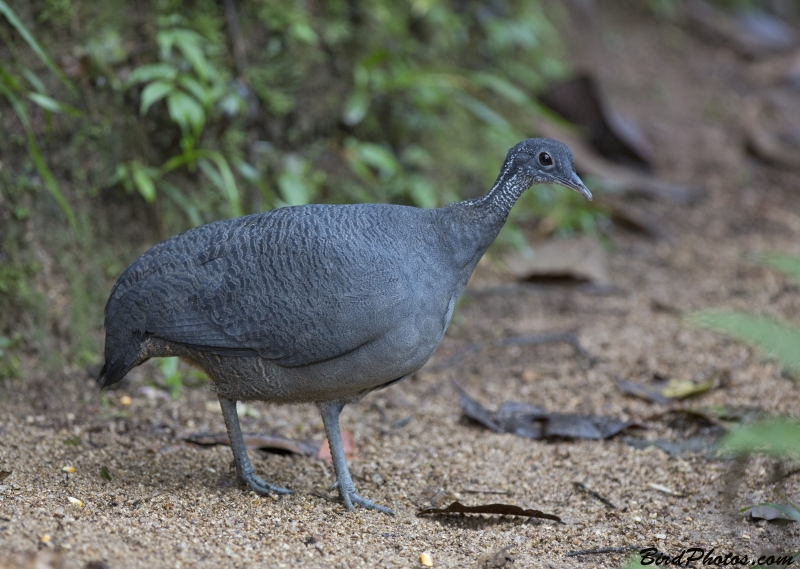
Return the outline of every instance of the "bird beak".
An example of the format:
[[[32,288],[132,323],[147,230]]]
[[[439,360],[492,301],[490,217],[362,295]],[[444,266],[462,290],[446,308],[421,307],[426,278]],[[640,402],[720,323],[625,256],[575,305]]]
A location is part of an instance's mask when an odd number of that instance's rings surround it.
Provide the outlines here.
[[[560,183],[565,186],[576,191],[584,196],[589,200],[592,200],[593,197],[591,193],[581,180],[576,173],[573,172],[570,180],[561,180]]]

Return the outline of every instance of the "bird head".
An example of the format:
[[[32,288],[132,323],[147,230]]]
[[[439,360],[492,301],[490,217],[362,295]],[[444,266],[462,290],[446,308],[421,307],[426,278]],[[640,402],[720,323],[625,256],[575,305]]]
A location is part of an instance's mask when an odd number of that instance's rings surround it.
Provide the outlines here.
[[[592,195],[575,172],[573,156],[569,147],[565,144],[555,140],[544,138],[532,138],[520,142],[509,151],[504,168],[508,174],[518,174],[531,184],[549,183],[561,185],[576,191],[591,201]]]

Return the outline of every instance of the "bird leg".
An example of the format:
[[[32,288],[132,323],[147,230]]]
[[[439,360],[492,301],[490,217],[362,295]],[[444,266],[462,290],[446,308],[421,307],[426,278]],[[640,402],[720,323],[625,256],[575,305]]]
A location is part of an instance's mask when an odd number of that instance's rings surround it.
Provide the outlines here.
[[[291,490],[269,484],[254,474],[244,443],[236,407],[236,401],[218,396],[230,441],[238,476],[246,483],[249,488],[259,494],[268,495],[273,492],[277,494],[292,494]]]
[[[337,480],[333,487],[337,487],[343,502],[348,511],[353,511],[353,504],[369,509],[376,510],[389,515],[394,515],[394,510],[379,505],[358,495],[348,469],[344,452],[339,424],[339,415],[345,405],[345,401],[328,401],[317,403],[322,417],[328,440]]]

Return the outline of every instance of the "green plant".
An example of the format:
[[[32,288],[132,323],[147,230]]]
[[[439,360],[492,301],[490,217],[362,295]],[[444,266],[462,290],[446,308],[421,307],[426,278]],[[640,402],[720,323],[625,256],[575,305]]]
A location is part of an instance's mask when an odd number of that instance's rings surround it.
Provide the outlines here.
[[[768,317],[752,315],[736,311],[701,311],[692,315],[691,319],[696,323],[720,332],[754,346],[766,355],[775,359],[796,378],[800,378],[800,327]],[[782,461],[787,459],[797,461],[800,457],[800,422],[792,419],[778,418],[754,424],[742,426],[723,437],[719,443],[718,450],[721,456],[729,458],[747,456],[758,453],[766,454]],[[800,258],[781,254],[767,254],[754,257],[755,261],[780,271],[796,282],[800,281]],[[789,500],[787,504],[766,503],[791,519],[800,522],[800,509]],[[800,552],[796,552],[792,560],[800,559]]]
[[[718,445],[718,453],[725,458],[745,457],[755,454],[766,454],[778,460],[791,460],[796,462],[800,457],[800,422],[791,419],[777,418],[754,424],[742,426],[723,437]],[[758,505],[768,506],[778,511],[789,519],[800,523],[800,507],[785,496],[779,493],[786,504],[767,502]],[[792,561],[800,560],[800,550],[792,556]],[[741,511],[750,510],[754,506],[748,506]]]
[[[691,318],[699,324],[725,334],[735,339],[749,344],[757,348],[767,356],[775,359],[783,365],[785,369],[795,377],[800,379],[800,327],[771,317],[754,315],[728,310],[710,310],[695,313]]]
[[[59,205],[76,234],[81,234],[77,219],[43,156],[30,120],[24,99],[27,99],[44,110],[50,124],[50,113],[63,113],[74,116],[80,116],[80,111],[49,96],[42,81],[28,68],[22,67],[21,72],[28,84],[27,88],[21,80],[13,75],[4,65],[0,63],[0,92],[12,107],[25,131],[27,141],[28,153],[49,192]],[[43,63],[56,75],[72,94],[76,94],[74,87],[58,68],[4,0],[0,0],[0,11],[6,19]],[[5,42],[10,46],[11,42]]]
[[[707,310],[696,312],[690,316],[690,320],[694,323],[723,333],[735,339],[752,345],[769,357],[776,359],[795,379],[800,379],[800,326],[766,316],[753,315],[733,310]],[[796,282],[800,282],[800,259],[789,255],[767,254],[755,258],[756,261],[780,271]]]
[[[198,167],[227,200],[231,215],[237,216],[242,214],[239,192],[229,162],[219,150],[199,147],[206,126],[210,119],[224,114],[234,116],[244,110],[244,103],[232,84],[227,73],[212,63],[208,56],[214,53],[213,46],[202,35],[187,27],[184,19],[176,14],[159,17],[159,30],[155,38],[159,48],[159,62],[140,66],[132,71],[126,82],[127,87],[144,84],[140,97],[140,115],[145,116],[153,105],[164,100],[170,120],[179,127],[181,154],[172,157],[158,168],[145,166],[136,159],[119,165],[110,183],[122,183],[130,192],[135,188],[149,204],[156,198],[156,188],[168,173],[185,166],[191,171]],[[198,220],[194,212],[177,195],[173,186],[166,186],[168,195],[182,207],[192,221]]]
[[[8,378],[18,377],[20,373],[20,362],[18,356],[10,351],[10,349],[14,343],[10,338],[4,336],[0,336],[0,380]]]
[[[164,377],[164,383],[168,390],[172,399],[175,400],[179,398],[182,385],[182,376],[179,370],[179,357],[169,357],[167,358],[160,358],[158,361],[158,366]]]

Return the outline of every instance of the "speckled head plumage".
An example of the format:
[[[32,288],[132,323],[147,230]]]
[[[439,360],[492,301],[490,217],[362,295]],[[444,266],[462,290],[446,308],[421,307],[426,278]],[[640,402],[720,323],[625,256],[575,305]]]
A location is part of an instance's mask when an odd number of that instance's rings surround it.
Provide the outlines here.
[[[531,138],[518,143],[509,151],[501,173],[501,178],[519,176],[531,184],[550,183],[564,186],[580,193],[588,199],[592,199],[592,195],[575,172],[572,152],[566,144],[555,140],[544,138]]]

